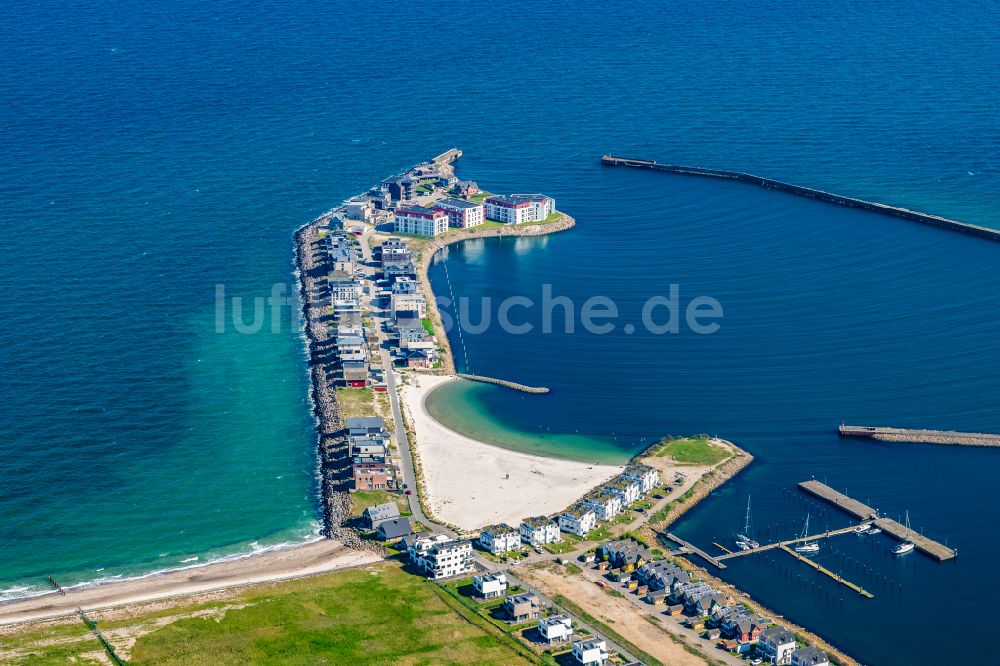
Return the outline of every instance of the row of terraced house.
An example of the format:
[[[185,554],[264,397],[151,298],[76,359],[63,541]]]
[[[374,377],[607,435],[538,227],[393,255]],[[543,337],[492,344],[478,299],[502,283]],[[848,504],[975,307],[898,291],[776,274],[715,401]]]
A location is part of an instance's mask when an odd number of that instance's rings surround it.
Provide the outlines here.
[[[624,539],[599,546],[597,553],[599,570],[618,570],[611,577],[651,605],[666,606],[665,614],[677,617],[686,616],[685,622],[691,629],[704,632],[707,638],[717,640],[720,647],[732,652],[758,658],[770,664],[793,666],[826,666],[830,663],[826,653],[812,646],[799,647],[793,632],[755,613],[743,605],[733,605],[725,594],[706,582],[692,580],[690,574],[668,560],[654,560],[649,550],[634,540]]]
[[[556,517],[540,516],[525,518],[517,528],[502,523],[483,527],[477,541],[482,548],[496,556],[521,549],[525,546],[537,547],[561,541],[561,531],[584,537],[596,527],[598,520],[611,520],[633,503],[658,486],[660,482],[658,473],[653,467],[640,463],[630,463],[620,475],[596,489]]]

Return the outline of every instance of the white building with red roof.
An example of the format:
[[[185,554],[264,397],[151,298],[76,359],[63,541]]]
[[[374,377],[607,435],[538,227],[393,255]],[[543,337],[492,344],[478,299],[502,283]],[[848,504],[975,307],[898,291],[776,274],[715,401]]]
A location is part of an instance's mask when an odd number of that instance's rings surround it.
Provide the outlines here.
[[[436,236],[448,231],[449,218],[447,214],[442,211],[415,205],[397,208],[395,214],[395,233],[425,236]]]

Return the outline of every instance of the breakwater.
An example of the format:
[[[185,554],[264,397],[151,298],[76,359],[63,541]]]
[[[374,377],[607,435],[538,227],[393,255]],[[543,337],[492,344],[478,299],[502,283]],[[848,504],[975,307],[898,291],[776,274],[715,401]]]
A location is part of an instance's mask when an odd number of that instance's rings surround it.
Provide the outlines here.
[[[310,376],[312,405],[317,424],[317,449],[324,536],[335,539],[350,547],[386,554],[380,544],[361,539],[357,532],[343,525],[350,518],[351,502],[349,487],[351,460],[343,419],[335,388],[336,356],[335,336],[331,335],[332,315],[329,311],[330,293],[326,278],[330,269],[330,259],[323,235],[333,216],[327,213],[301,228],[295,234],[295,259],[298,277],[303,320],[303,334],[306,342]]]
[[[534,387],[506,380],[476,375],[458,373],[458,376],[464,379],[506,387],[511,389],[533,394],[542,394],[550,392],[550,389],[546,387]]]
[[[1000,434],[976,433],[922,429],[906,429],[886,427],[866,426],[854,426],[842,424],[839,428],[839,433],[843,436],[859,437],[888,442],[925,443],[933,444],[988,447],[1000,447]]]
[[[839,205],[856,208],[963,233],[994,241],[1000,242],[1000,230],[985,227],[908,209],[840,195],[812,188],[801,186],[742,172],[663,164],[648,160],[643,160],[606,155],[601,158],[601,163],[606,166],[622,166],[683,175],[688,175],[733,180]]]

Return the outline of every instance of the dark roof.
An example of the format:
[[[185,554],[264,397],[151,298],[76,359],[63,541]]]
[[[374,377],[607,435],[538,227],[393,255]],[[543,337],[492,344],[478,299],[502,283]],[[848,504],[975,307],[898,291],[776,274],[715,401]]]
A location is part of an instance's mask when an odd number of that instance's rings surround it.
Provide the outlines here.
[[[828,655],[824,652],[813,646],[807,646],[796,650],[794,657],[796,661],[803,664],[807,664],[817,666],[829,663]]]
[[[398,506],[394,503],[387,503],[371,506],[365,509],[365,515],[372,520],[385,520],[400,517]]]
[[[794,634],[786,628],[781,626],[775,626],[764,630],[761,634],[761,639],[766,639],[772,642],[783,643],[787,643],[794,642]]]
[[[377,530],[381,539],[391,539],[403,537],[413,532],[409,519],[405,517],[395,518],[381,523]]]
[[[377,429],[381,430],[384,426],[384,420],[380,417],[351,417],[346,420],[346,425],[348,429]]]
[[[453,198],[445,198],[435,202],[435,206],[440,206],[448,208],[455,208],[468,209],[481,207],[481,204],[479,204],[461,199]]]

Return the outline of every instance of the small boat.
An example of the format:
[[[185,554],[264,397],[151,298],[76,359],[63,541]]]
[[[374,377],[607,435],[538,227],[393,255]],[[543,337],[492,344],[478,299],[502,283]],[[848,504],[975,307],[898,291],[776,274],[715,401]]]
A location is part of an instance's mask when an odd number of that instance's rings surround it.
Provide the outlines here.
[[[866,535],[874,535],[881,534],[882,530],[876,526],[871,526],[863,533]]]
[[[856,534],[867,534],[871,528],[873,524],[865,522],[858,525],[854,530]]]
[[[820,548],[818,541],[806,541],[799,544],[794,547],[795,552],[806,554],[809,554],[819,552]],[[800,539],[805,539],[808,535],[808,530],[810,518],[808,513]]]
[[[899,555],[910,552],[914,549],[914,545],[910,540],[905,540],[893,548],[893,553]],[[907,537],[911,531],[908,511],[907,509],[905,523]]]
[[[744,551],[757,548],[761,545],[751,537],[752,532],[751,515],[751,500],[749,495],[746,512],[744,529],[742,533],[736,535],[735,540],[736,544],[739,549]]]

